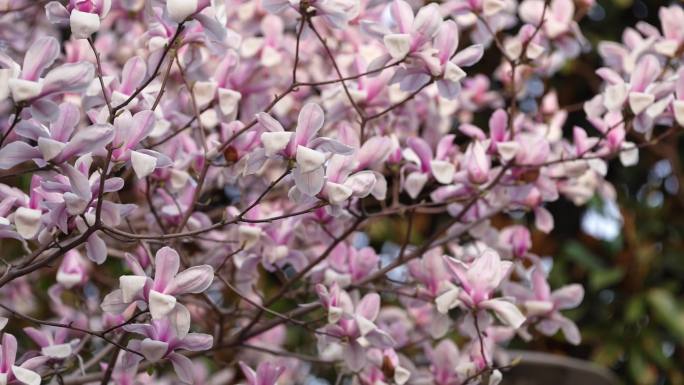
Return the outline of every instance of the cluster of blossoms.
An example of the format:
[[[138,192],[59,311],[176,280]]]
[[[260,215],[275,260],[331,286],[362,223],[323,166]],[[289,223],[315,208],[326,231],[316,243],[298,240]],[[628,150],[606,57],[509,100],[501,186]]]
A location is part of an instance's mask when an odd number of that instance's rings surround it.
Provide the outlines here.
[[[597,48],[605,66],[595,72],[604,81],[600,93],[584,104],[587,127],[567,127],[568,113],[546,81],[590,47],[577,24],[594,0],[447,0],[442,2],[331,0],[71,0],[67,1],[0,0],[0,236],[4,252],[0,269],[0,384],[221,384],[280,385],[320,381],[334,370],[337,380],[363,384],[497,384],[515,358],[505,351],[510,340],[561,335],[569,344],[580,344],[580,330],[562,311],[579,306],[585,291],[575,283],[552,291],[547,280],[553,259],[533,253],[532,234],[553,231],[554,219],[546,204],[563,198],[581,206],[594,196],[613,201],[616,192],[606,180],[609,159],[618,158],[625,167],[637,163],[640,147],[677,133],[684,123],[684,9],[678,5],[659,9],[660,26],[640,24],[623,32],[623,43],[603,42]],[[381,248],[369,239],[370,230],[388,218],[405,224],[399,243]],[[417,243],[413,222],[427,216],[434,227]],[[497,67],[482,73],[477,66],[487,54]]]

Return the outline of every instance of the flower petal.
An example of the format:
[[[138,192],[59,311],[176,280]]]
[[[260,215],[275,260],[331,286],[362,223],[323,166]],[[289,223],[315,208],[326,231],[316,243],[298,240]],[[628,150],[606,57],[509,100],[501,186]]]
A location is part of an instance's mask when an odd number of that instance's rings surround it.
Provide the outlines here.
[[[172,311],[176,305],[177,300],[174,296],[160,293],[155,290],[151,290],[149,294],[149,300],[148,298],[150,312],[153,319],[157,320],[162,319],[168,315]]]
[[[200,293],[206,290],[210,286],[213,281],[214,273],[213,267],[209,265],[202,265],[200,266],[194,266],[179,273],[167,288],[166,293],[173,294]]]

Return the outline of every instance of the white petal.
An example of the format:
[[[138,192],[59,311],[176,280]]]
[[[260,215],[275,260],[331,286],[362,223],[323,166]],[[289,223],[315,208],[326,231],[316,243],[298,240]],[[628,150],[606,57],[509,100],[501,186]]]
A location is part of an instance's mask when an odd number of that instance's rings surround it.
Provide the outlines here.
[[[197,10],[198,0],[167,0],[167,8],[169,16],[172,20],[178,23],[182,22],[186,18],[191,15]]]
[[[145,358],[151,362],[157,362],[165,356],[168,349],[168,343],[161,341],[153,340],[149,338],[145,338],[140,344],[141,352],[145,357]]]
[[[460,289],[456,288],[452,288],[444,293],[437,297],[435,301],[438,312],[445,314],[451,309],[457,306],[460,302],[458,298],[459,297]]]
[[[517,154],[519,150],[520,146],[518,142],[512,141],[506,142],[500,142],[496,144],[497,151],[503,160],[509,161],[514,158]]]
[[[629,95],[629,104],[632,111],[635,115],[638,115],[651,105],[655,101],[655,96],[651,94],[639,92],[631,92]]]
[[[174,169],[170,169],[171,177],[171,185],[173,189],[178,190],[185,186],[190,176],[186,171]]]
[[[19,207],[14,214],[14,222],[18,233],[25,239],[32,239],[37,233],[41,223],[42,212],[39,210],[31,209],[24,207]]]
[[[162,319],[172,311],[176,304],[176,298],[173,296],[160,293],[154,290],[151,290],[149,296],[149,308],[153,319]]]
[[[608,110],[613,111],[621,109],[624,103],[627,98],[627,86],[623,83],[619,83],[613,85],[607,86],[604,92],[604,105]]]
[[[44,137],[40,137],[37,142],[40,150],[43,155],[43,159],[47,161],[51,160],[61,153],[62,149],[66,146],[66,144],[49,138]]]
[[[340,307],[335,306],[331,306],[329,309],[328,314],[328,322],[331,324],[336,324],[341,318],[343,313],[343,309]]]
[[[496,385],[500,384],[503,378],[503,376],[500,370],[496,369],[490,374],[488,385]]]
[[[240,47],[240,54],[245,58],[250,58],[256,55],[262,47],[264,43],[264,39],[259,37],[249,37],[244,39]]]
[[[277,65],[282,62],[282,55],[276,50],[270,46],[265,46],[262,51],[261,58],[261,64],[265,67],[272,67]]]
[[[623,166],[627,167],[636,165],[639,160],[639,150],[634,143],[630,142],[622,142],[619,158]]]
[[[144,287],[148,277],[143,276],[133,275],[124,275],[119,278],[119,282],[122,293],[122,301],[128,303],[133,302],[137,294],[141,292]]]
[[[352,189],[354,196],[361,197],[365,197],[371,193],[377,182],[376,176],[373,171],[365,170],[350,176],[344,183],[344,185],[349,187]]]
[[[89,201],[71,192],[67,192],[63,194],[63,198],[65,202],[68,213],[72,215],[78,215],[84,212],[87,207],[88,207]]]
[[[86,39],[99,30],[100,26],[100,19],[99,14],[82,12],[75,9],[71,11],[70,20],[70,24],[73,37],[77,39]]]
[[[331,182],[327,182],[324,188],[325,193],[328,197],[329,202],[333,204],[337,204],[341,203],[345,201],[352,195],[353,191],[350,187],[344,185]]]
[[[41,348],[41,353],[45,356],[53,358],[62,359],[70,356],[72,352],[71,344],[66,343],[64,344],[52,345]]]
[[[654,44],[654,48],[657,53],[667,56],[672,57],[676,54],[679,44],[677,40],[671,39],[665,39]]]
[[[684,100],[676,100],[672,102],[675,118],[677,122],[680,126],[684,127]]]
[[[300,167],[294,169],[293,173],[292,173],[296,189],[304,195],[309,197],[313,197],[323,189],[325,181],[325,173],[323,167],[320,167],[310,172],[301,172]]]
[[[506,42],[504,48],[506,53],[509,57],[516,58],[520,56],[522,52],[523,48],[523,47],[522,43],[520,39],[513,38]]]
[[[455,172],[455,167],[453,163],[445,161],[437,160],[433,160],[430,165],[433,175],[438,182],[444,184],[450,184],[453,180]]]
[[[503,0],[484,0],[483,9],[484,16],[492,16],[499,12],[504,8],[505,4]]]
[[[406,179],[404,183],[404,188],[411,198],[415,199],[419,195],[428,179],[427,175],[420,172],[412,172]]]
[[[525,322],[526,318],[520,311],[515,304],[512,303],[503,299],[491,299],[480,303],[480,306],[492,310],[502,322],[516,329],[520,327]]]
[[[5,327],[8,323],[9,319],[5,317],[0,316],[0,331],[4,330]]]
[[[402,385],[406,383],[409,379],[411,375],[410,371],[403,367],[399,366],[397,366],[394,370],[394,377],[393,375],[394,380],[398,385]]]
[[[73,287],[81,281],[82,276],[78,273],[69,273],[59,270],[57,273],[56,278],[57,282],[66,288],[69,289]]]
[[[264,147],[266,156],[271,157],[275,155],[286,148],[294,132],[288,132],[282,131],[280,132],[266,132],[262,133],[261,138],[262,143]]]
[[[389,53],[393,58],[398,59],[404,58],[409,52],[411,39],[410,35],[406,34],[388,34],[383,37],[384,43]]]
[[[535,60],[541,56],[544,53],[545,49],[542,45],[533,42],[529,42],[528,46],[527,47],[526,54],[529,59]]]
[[[221,112],[225,115],[230,115],[236,111],[238,104],[241,99],[241,93],[233,90],[221,88],[218,91],[219,101],[219,105]]]
[[[131,151],[131,160],[133,168],[137,177],[142,179],[152,173],[155,169],[157,164],[157,158],[153,156],[136,151]]]
[[[27,101],[25,100],[31,99],[39,95],[42,90],[42,83],[37,82],[15,78],[9,80],[8,84],[13,100],[16,102]]]
[[[247,249],[251,248],[253,246],[258,242],[260,238],[262,233],[262,229],[258,227],[247,225],[240,225],[238,229],[238,235],[240,245]]]
[[[23,368],[19,366],[12,366],[12,372],[18,381],[24,384],[29,385],[40,385],[41,381],[41,376],[37,373],[31,370]]]
[[[670,98],[666,97],[659,100],[650,106],[646,109],[646,113],[650,118],[655,120],[658,116],[662,114],[666,108],[670,105]]]
[[[358,315],[356,317],[356,322],[358,326],[362,336],[364,336],[378,327],[371,321],[362,316]]]
[[[324,164],[326,159],[325,154],[320,152],[300,145],[297,149],[296,156],[296,161],[300,168],[302,173],[307,173],[317,169]]]
[[[553,303],[549,301],[533,300],[529,300],[522,303],[528,316],[540,316],[545,314],[552,310],[553,310]]]
[[[467,75],[460,67],[452,62],[447,62],[444,74],[444,79],[452,82],[457,83]]]
[[[217,83],[212,81],[197,81],[192,88],[195,98],[198,107],[202,107],[211,102],[216,94],[217,87]]]

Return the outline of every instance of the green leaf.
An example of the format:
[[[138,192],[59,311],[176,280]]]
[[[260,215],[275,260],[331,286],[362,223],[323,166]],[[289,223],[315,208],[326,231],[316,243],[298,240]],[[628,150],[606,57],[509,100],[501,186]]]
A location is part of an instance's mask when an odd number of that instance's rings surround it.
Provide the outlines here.
[[[649,291],[647,298],[656,320],[665,327],[666,327],[679,344],[684,346],[684,312],[676,301],[672,293],[660,288],[656,288]]]
[[[567,244],[563,250],[567,258],[568,259],[576,263],[590,271],[604,270],[604,264],[602,260],[579,242],[573,241]]]
[[[591,287],[595,290],[600,290],[613,285],[621,281],[624,276],[625,272],[622,268],[614,268],[612,269],[605,269],[593,271],[590,276],[590,283]]]
[[[648,363],[644,356],[640,353],[638,349],[631,349],[628,361],[628,369],[631,377],[636,380],[636,383],[646,385],[654,384],[657,379],[657,373],[654,367]]]
[[[646,304],[642,296],[632,298],[627,302],[625,310],[625,321],[629,323],[634,323],[644,316]]]

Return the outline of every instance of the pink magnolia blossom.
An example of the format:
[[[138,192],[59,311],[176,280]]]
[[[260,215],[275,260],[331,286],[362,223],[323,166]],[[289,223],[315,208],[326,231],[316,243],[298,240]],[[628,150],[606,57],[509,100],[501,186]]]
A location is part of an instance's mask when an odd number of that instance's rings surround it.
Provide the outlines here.
[[[35,370],[45,362],[44,357],[36,357],[25,361],[20,365],[15,361],[17,352],[17,340],[12,334],[4,333],[2,337],[2,342],[0,345],[0,379],[3,383],[10,384],[15,384],[19,383],[27,385],[39,385],[41,382],[41,376]]]
[[[102,306],[105,311],[114,312],[120,312],[130,304],[136,302],[140,306],[146,303],[154,320],[162,319],[175,309],[184,307],[177,300],[176,296],[188,293],[202,293],[212,284],[214,272],[212,267],[208,265],[194,266],[179,273],[180,258],[177,252],[168,246],[159,250],[155,257],[155,272],[154,279],[150,278],[135,260],[128,259],[135,275],[124,275],[119,278],[121,288],[112,292],[105,299]]]
[[[475,310],[484,309],[492,310],[503,322],[515,328],[520,327],[526,319],[515,304],[504,298],[497,298],[493,296],[495,290],[500,287],[504,279],[509,273],[513,263],[509,261],[501,261],[499,255],[493,250],[487,249],[469,266],[451,258],[445,257],[447,266],[457,281],[458,286],[454,286],[436,299],[438,308],[443,313],[456,306],[461,306],[467,309]]]

